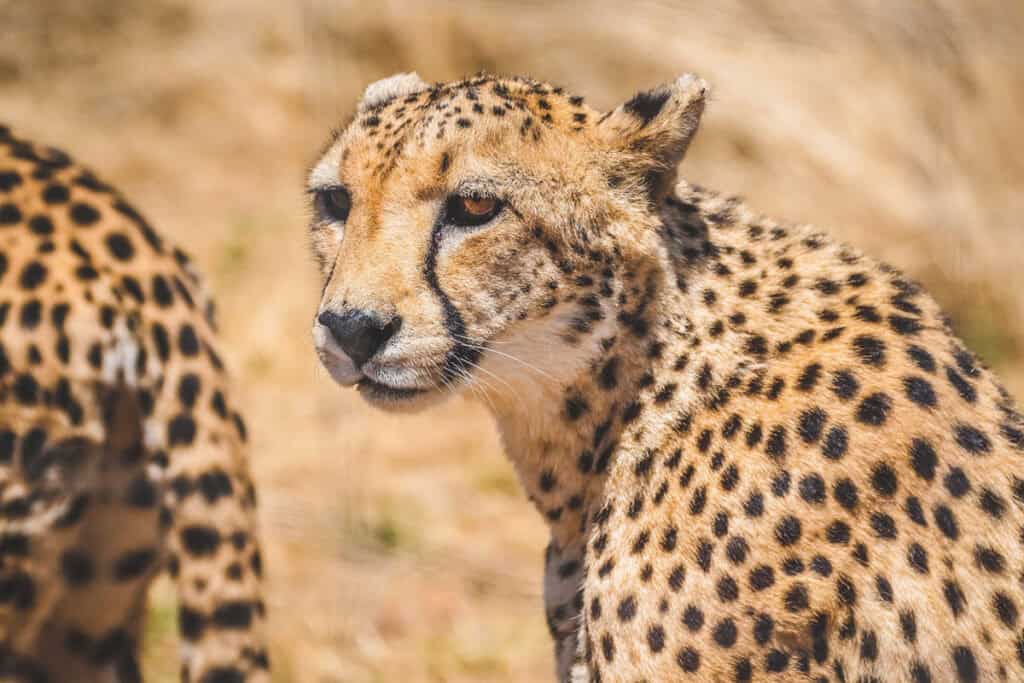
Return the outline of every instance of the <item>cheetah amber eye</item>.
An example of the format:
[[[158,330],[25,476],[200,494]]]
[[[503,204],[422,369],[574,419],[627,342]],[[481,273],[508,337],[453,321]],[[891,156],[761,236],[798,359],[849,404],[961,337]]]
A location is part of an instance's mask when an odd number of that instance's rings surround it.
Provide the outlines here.
[[[452,195],[447,200],[445,213],[446,223],[460,227],[473,227],[482,225],[490,221],[500,213],[503,207],[503,203],[492,197],[485,197],[477,195]]]
[[[350,194],[346,188],[338,186],[315,191],[315,200],[316,211],[323,220],[342,222],[346,221],[350,212],[351,202]]]

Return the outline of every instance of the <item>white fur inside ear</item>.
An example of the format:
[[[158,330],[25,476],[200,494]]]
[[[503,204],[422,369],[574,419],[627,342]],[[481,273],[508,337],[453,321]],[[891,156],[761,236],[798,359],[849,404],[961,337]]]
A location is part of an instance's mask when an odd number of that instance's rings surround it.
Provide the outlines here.
[[[398,97],[402,97],[417,93],[429,88],[429,84],[424,81],[414,72],[397,74],[370,84],[366,89],[359,104],[359,111],[363,112],[375,106]]]

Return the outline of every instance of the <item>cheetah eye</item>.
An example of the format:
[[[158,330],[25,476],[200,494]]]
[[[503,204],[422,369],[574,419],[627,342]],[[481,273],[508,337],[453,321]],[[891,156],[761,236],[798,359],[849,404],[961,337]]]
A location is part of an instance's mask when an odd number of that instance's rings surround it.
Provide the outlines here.
[[[314,200],[315,210],[321,219],[343,223],[347,220],[351,206],[351,199],[350,194],[346,188],[339,186],[335,186],[316,190]]]
[[[500,213],[504,204],[496,198],[477,195],[451,195],[446,202],[445,211],[445,223],[460,227],[474,227],[482,225],[490,221]]]

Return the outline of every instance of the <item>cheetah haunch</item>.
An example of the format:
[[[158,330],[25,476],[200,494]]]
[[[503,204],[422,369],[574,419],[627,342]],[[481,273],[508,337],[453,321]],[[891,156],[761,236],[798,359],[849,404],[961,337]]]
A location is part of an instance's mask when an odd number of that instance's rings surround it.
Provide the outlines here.
[[[228,379],[216,351],[211,304],[185,254],[162,239],[118,193],[61,152],[27,142],[0,126],[0,681],[32,683],[140,682],[138,658],[148,584],[165,566],[178,583],[179,621],[183,642],[182,679],[194,683],[238,683],[270,680],[262,637],[261,560],[255,532],[255,498],[246,463],[244,424],[228,399]]]
[[[325,281],[314,332],[318,353],[333,377],[386,410],[411,410],[468,389],[490,408],[527,493],[550,527],[545,580],[546,611],[561,681],[977,681],[1024,678],[1021,530],[1024,526],[1024,421],[999,383],[955,337],[934,300],[900,274],[808,227],[786,226],[753,213],[740,202],[676,180],[676,171],[704,110],[705,84],[693,76],[636,96],[609,113],[599,113],[558,88],[523,78],[478,77],[433,86],[407,74],[371,86],[351,123],[332,140],[308,178],[314,206],[312,241]]]

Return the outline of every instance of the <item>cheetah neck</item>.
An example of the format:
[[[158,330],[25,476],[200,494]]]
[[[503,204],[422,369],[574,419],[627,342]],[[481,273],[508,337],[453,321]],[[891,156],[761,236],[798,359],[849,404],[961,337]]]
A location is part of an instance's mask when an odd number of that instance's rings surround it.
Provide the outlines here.
[[[615,294],[602,301],[604,318],[581,343],[569,346],[549,332],[559,326],[560,314],[571,316],[571,306],[534,325],[538,328],[520,337],[539,339],[546,352],[527,355],[541,366],[533,370],[509,367],[490,371],[511,389],[492,393],[486,401],[496,420],[505,450],[516,468],[527,495],[549,525],[554,543],[561,549],[584,542],[588,522],[607,496],[608,476],[615,461],[624,457],[642,459],[648,443],[661,438],[652,432],[672,429],[674,420],[696,402],[705,401],[731,370],[729,359],[740,357],[737,338],[723,334],[712,340],[703,333],[718,320],[704,294],[719,263],[704,231],[697,237],[677,234],[682,218],[667,214],[659,241],[634,261],[621,264],[611,288]],[[692,260],[694,244],[705,245],[698,259]],[[500,347],[504,353],[529,351],[518,347]]]

